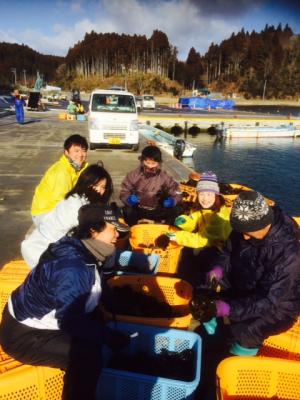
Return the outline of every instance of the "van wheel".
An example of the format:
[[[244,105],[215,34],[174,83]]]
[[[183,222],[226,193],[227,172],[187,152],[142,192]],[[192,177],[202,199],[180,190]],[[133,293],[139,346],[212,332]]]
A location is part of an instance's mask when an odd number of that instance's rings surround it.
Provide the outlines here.
[[[132,151],[136,152],[137,150],[138,152],[139,146],[139,142],[138,144],[132,145]]]
[[[91,150],[95,150],[97,147],[95,143],[90,143],[90,147],[89,145],[90,149]]]

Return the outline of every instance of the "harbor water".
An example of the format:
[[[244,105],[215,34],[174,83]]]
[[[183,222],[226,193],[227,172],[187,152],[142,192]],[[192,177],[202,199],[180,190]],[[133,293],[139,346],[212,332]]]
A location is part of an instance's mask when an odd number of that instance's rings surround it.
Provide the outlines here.
[[[284,210],[292,216],[300,216],[300,138],[270,138],[248,139],[249,138],[217,140],[215,136],[207,134],[200,134],[195,138],[190,138],[189,134],[186,140],[198,146],[192,158],[186,158],[183,162],[191,168],[199,172],[207,170],[212,170],[218,175],[220,182],[229,183],[240,183],[259,191],[266,196],[272,199]]]

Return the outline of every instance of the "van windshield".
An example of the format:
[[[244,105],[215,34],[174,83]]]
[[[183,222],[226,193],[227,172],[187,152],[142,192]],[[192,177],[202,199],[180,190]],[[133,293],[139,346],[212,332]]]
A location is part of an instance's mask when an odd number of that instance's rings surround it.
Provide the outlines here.
[[[136,109],[134,100],[133,96],[116,93],[117,94],[102,94],[96,93],[93,95],[92,102],[91,111],[98,112],[103,112],[132,113],[136,113]]]

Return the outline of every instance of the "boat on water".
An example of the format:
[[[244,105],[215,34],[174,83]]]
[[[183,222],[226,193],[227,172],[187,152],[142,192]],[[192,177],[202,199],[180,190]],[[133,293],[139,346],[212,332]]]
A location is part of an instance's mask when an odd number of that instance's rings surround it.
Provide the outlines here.
[[[176,148],[180,143],[183,147],[182,157],[192,157],[195,150],[198,147],[190,143],[181,139],[177,139],[172,135],[164,131],[155,128],[149,127],[143,127],[140,131],[148,140],[152,142],[159,147],[166,151],[170,155],[174,156],[176,152]]]
[[[295,125],[291,124],[285,124],[287,125],[265,126],[252,126],[226,127],[226,126],[222,128],[220,133],[223,138],[263,138],[270,137],[268,138],[275,137],[290,137],[294,138],[295,137],[300,136],[300,131]]]

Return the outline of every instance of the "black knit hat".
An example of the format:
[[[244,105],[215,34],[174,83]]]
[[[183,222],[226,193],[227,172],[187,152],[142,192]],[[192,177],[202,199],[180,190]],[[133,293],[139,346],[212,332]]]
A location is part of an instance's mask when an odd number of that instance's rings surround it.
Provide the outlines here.
[[[103,221],[111,224],[115,226],[119,232],[126,232],[130,229],[129,226],[119,222],[117,216],[112,207],[104,205],[94,204],[89,204],[82,206],[79,210],[78,214],[78,218],[79,226],[84,226],[93,229],[97,223]]]
[[[232,208],[230,220],[233,229],[239,232],[243,233],[250,232],[254,232],[260,230],[264,228],[268,225],[273,223],[273,211],[267,203],[264,198],[261,194],[255,191],[242,191],[238,196],[234,202]]]
[[[143,150],[140,157],[141,161],[142,161],[148,158],[160,163],[162,162],[162,157],[160,149],[156,146],[150,145],[151,146],[146,146]]]

